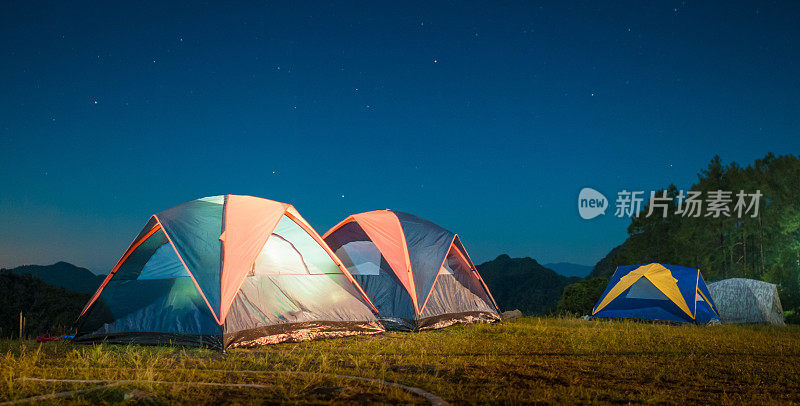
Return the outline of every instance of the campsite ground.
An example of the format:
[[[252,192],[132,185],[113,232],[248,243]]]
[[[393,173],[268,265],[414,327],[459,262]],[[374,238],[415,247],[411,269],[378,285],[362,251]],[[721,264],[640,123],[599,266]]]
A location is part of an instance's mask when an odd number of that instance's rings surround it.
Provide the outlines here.
[[[300,403],[425,403],[429,400],[401,389],[341,376],[375,378],[420,388],[451,403],[501,402],[590,403],[703,403],[726,404],[751,403],[800,403],[800,327],[781,328],[761,326],[673,326],[626,322],[591,322],[575,319],[526,318],[494,325],[467,325],[413,334],[398,333],[276,345],[257,349],[233,350],[223,353],[202,349],[101,345],[93,346],[10,340],[0,341],[0,403],[44,394],[98,388],[43,402],[114,403],[125,401],[150,404],[199,402],[232,404],[293,402]],[[25,378],[134,381],[108,386],[101,382],[55,382],[30,380]]]

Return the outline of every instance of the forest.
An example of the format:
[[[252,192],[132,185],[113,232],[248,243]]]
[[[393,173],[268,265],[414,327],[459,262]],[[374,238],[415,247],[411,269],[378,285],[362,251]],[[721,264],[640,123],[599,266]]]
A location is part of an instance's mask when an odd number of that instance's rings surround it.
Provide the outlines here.
[[[706,167],[698,173],[698,181],[688,190],[701,193],[703,197],[712,196],[719,191],[731,191],[728,215],[711,212],[691,213],[678,205],[686,203],[678,187],[671,185],[657,192],[656,197],[665,192],[669,199],[665,217],[660,207],[647,217],[652,201],[647,202],[638,215],[633,217],[628,229],[629,238],[598,264],[590,277],[609,277],[618,265],[651,262],[660,262],[699,268],[706,282],[736,277],[762,280],[778,285],[784,310],[793,311],[800,307],[800,157],[791,155],[779,156],[769,154],[744,167],[736,163],[723,164],[719,156],[715,156]],[[736,210],[737,196],[742,190],[747,194],[761,193],[756,214],[754,206],[740,212]],[[577,286],[569,290],[575,295]],[[596,288],[586,290],[595,294]],[[588,282],[581,285],[582,292]]]

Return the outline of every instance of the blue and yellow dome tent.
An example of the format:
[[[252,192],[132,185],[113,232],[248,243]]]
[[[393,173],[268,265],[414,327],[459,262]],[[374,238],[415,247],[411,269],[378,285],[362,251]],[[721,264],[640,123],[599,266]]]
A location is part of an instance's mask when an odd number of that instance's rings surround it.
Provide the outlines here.
[[[713,320],[719,320],[718,312],[699,269],[656,263],[622,266],[618,267],[593,310],[592,318],[623,318],[695,323],[706,323]]]

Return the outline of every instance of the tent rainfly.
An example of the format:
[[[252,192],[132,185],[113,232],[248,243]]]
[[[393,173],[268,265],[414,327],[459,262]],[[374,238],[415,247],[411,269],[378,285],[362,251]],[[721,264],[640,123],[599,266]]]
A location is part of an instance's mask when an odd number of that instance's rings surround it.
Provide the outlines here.
[[[784,326],[784,320],[783,311],[776,284],[756,280],[740,278],[731,278],[708,284],[709,290],[718,310],[722,323],[760,323]]]
[[[383,329],[373,313],[374,307],[346,269],[321,238],[292,205],[249,196],[227,195],[203,198],[185,203],[152,216],[86,305],[77,321],[76,342],[98,342],[195,345],[221,349],[318,338],[380,333]]]
[[[424,219],[410,214],[386,210],[378,210],[350,216],[327,232],[323,238],[342,261],[377,308],[379,318],[387,329],[402,330],[435,329],[462,322],[492,322],[500,319],[495,302],[457,235]]]
[[[623,318],[667,321],[672,322],[705,323],[713,320],[720,321],[714,302],[698,269],[655,263],[618,267],[593,310],[592,318]]]

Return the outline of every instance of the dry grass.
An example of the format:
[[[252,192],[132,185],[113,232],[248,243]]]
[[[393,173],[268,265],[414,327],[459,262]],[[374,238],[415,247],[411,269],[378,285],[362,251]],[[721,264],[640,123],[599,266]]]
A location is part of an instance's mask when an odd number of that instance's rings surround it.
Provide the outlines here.
[[[96,386],[92,384],[34,382],[17,379],[23,377],[74,379],[131,380],[138,382],[78,394],[67,399],[77,403],[117,403],[133,395],[132,401],[151,404],[191,403],[422,403],[426,400],[399,389],[329,375],[333,374],[382,379],[422,388],[454,403],[704,403],[727,404],[752,403],[800,403],[800,327],[777,328],[762,326],[672,326],[625,322],[590,322],[570,319],[528,318],[496,325],[468,325],[421,333],[396,333],[303,343],[275,345],[253,350],[234,350],[224,353],[201,349],[107,345],[85,346],[62,343],[40,344],[10,340],[0,341],[0,401]],[[191,385],[192,382],[243,383],[264,385],[260,388],[229,388]],[[63,398],[48,403],[64,403]]]

